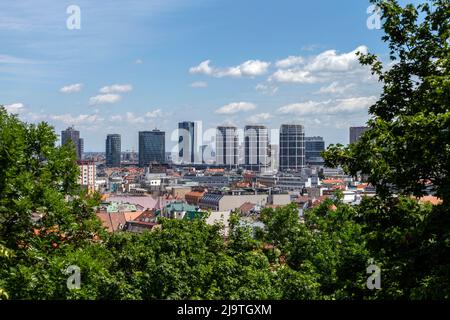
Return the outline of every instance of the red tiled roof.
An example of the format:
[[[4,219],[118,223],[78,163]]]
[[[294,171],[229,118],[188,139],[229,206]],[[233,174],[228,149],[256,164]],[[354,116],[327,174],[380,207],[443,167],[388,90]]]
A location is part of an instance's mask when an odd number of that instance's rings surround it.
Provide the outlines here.
[[[239,209],[241,213],[246,214],[247,214],[252,210],[255,208],[256,204],[250,203],[251,202],[247,202],[243,204],[242,204]]]
[[[103,226],[108,229],[109,232],[113,232],[118,230],[125,225],[126,221],[125,214],[123,213],[112,213],[100,212],[96,214],[97,216],[101,221]]]
[[[344,183],[344,181],[340,179],[326,179],[322,180],[322,183],[327,184],[337,184]]]
[[[149,210],[145,211],[133,220],[133,221],[138,222],[150,222],[154,223],[156,216],[155,212],[152,210]]]

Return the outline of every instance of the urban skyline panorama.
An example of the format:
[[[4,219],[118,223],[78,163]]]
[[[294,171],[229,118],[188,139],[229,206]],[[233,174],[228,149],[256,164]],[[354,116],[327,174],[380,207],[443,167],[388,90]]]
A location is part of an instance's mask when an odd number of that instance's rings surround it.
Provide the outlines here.
[[[354,308],[348,302],[380,301],[404,302],[449,300],[450,294],[450,215],[450,40],[450,0],[271,0],[228,1],[224,0],[0,0],[0,237],[0,303],[16,310],[37,308],[16,308],[19,301],[67,301],[77,310],[99,301],[136,301],[148,313],[161,312],[166,319],[279,318],[311,305],[314,314],[333,308],[319,308],[308,301],[343,303],[345,316]],[[115,303],[114,316],[128,318],[132,309]],[[45,314],[55,314],[53,304],[43,304]],[[77,309],[73,301],[83,302]]]
[[[261,124],[276,130],[284,123],[301,123],[309,136],[323,136],[327,143],[348,143],[348,127],[365,125],[368,118],[368,109],[380,94],[381,88],[368,69],[360,65],[356,52],[372,52],[387,60],[389,51],[379,39],[381,31],[369,23],[376,17],[365,2],[354,0],[338,3],[327,1],[312,3],[289,1],[281,3],[247,1],[238,5],[221,1],[137,1],[125,4],[115,1],[108,4],[82,0],[76,2],[80,19],[78,28],[69,28],[70,11],[67,3],[42,0],[0,4],[1,19],[0,32],[4,44],[0,54],[0,97],[9,112],[18,113],[23,120],[30,122],[48,121],[59,132],[73,125],[83,134],[85,152],[103,151],[105,135],[113,133],[122,134],[122,150],[138,150],[138,132],[158,129],[171,133],[180,121],[203,121],[203,128],[215,128],[221,125],[232,125],[242,128],[250,124]],[[167,133],[166,144],[170,150],[176,144]],[[311,12],[320,13],[321,19],[315,19]]]

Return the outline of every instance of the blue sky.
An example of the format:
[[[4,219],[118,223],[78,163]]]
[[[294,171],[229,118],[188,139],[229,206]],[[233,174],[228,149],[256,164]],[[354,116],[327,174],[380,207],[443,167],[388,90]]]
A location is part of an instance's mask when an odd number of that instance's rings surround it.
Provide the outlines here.
[[[233,124],[241,127],[250,123],[263,123],[276,130],[283,123],[299,122],[305,125],[307,135],[322,135],[327,143],[348,143],[348,126],[364,124],[368,118],[367,110],[380,93],[380,85],[356,62],[355,52],[368,50],[387,60],[386,45],[381,41],[382,31],[368,29],[367,24],[369,2],[364,0],[321,0],[311,1],[289,0],[274,1],[262,0],[229,1],[221,0],[162,0],[102,1],[75,0],[69,1],[32,0],[9,1],[0,2],[0,102],[29,122],[48,121],[58,131],[74,124],[85,140],[85,151],[103,151],[106,133],[121,133],[123,150],[137,149],[138,131],[158,128],[167,131],[168,151],[174,143],[170,141],[178,120],[203,121],[204,129],[223,124]],[[69,30],[65,24],[69,16],[66,11],[68,5],[77,5],[81,10],[81,30]]]

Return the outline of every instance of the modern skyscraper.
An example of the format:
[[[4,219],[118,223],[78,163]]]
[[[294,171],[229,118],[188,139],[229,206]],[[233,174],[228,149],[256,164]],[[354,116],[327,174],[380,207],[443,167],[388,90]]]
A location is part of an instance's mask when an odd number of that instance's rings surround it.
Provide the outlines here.
[[[369,128],[369,127],[364,126],[361,126],[357,127],[350,127],[350,136],[349,140],[350,144],[357,142],[360,138]]]
[[[156,130],[156,129],[152,131],[139,132],[139,166],[144,167],[148,166],[152,163],[157,163],[161,164],[165,163],[165,155],[166,157],[165,148],[165,132]]]
[[[61,132],[61,145],[65,145],[71,141],[75,148],[77,160],[81,160],[83,155],[84,149],[84,140],[80,138],[80,132],[74,129],[74,127],[70,127]]]
[[[305,160],[307,165],[323,165],[324,161],[321,155],[321,154],[325,149],[325,142],[322,137],[318,136],[314,136],[316,137],[305,137]]]
[[[244,130],[245,156],[245,165],[246,169],[254,171],[263,171],[270,166],[269,147],[269,138],[268,131],[267,127],[259,125],[247,125]]]
[[[305,165],[305,139],[304,126],[297,124],[283,124],[280,129],[280,148],[279,157],[280,155],[279,167],[280,171],[300,171]]]
[[[82,138],[79,139],[78,150],[80,160],[83,160],[84,158],[84,139]]]
[[[216,165],[225,165],[230,167],[238,165],[239,148],[238,141],[238,135],[237,128],[233,126],[217,126],[216,141]]]
[[[179,152],[179,158],[180,162],[188,164],[200,163],[202,162],[202,158],[200,154],[198,142],[198,124],[194,122],[180,122],[178,126],[179,140],[178,148]]]
[[[106,145],[106,166],[109,167],[120,167],[121,163],[121,136],[118,134],[109,134],[108,136],[107,134]]]

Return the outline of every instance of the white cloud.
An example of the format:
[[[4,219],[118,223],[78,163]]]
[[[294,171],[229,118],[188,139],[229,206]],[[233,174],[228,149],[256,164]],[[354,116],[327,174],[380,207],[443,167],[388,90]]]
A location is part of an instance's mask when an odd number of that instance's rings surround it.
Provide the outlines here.
[[[126,121],[131,124],[140,124],[145,123],[145,121],[144,117],[136,115],[135,114],[131,112],[127,112],[125,118]]]
[[[288,58],[281,60],[277,61],[275,65],[279,68],[288,68],[299,65],[303,64],[305,61],[303,57],[297,56],[289,56]]]
[[[231,103],[224,106],[216,110],[216,113],[221,114],[234,114],[243,111],[250,111],[256,109],[256,105],[246,102],[234,102],[236,103]]]
[[[92,97],[89,99],[89,103],[90,105],[107,104],[111,104],[116,103],[121,100],[121,96],[116,94],[102,94],[104,95],[99,95]]]
[[[305,69],[311,71],[326,71],[339,72],[348,71],[357,68],[361,66],[358,59],[357,52],[360,52],[365,54],[368,52],[368,48],[365,46],[360,46],[351,52],[338,55],[336,50],[329,50],[324,52],[313,58],[311,62],[306,65]]]
[[[143,60],[139,59],[138,58],[135,62],[135,64],[143,64],[144,63]]]
[[[270,85],[264,84],[258,84],[257,86],[256,84],[255,90],[264,94],[269,95],[273,95],[277,93],[279,88],[276,86],[269,84]]]
[[[19,114],[25,111],[25,107],[23,103],[12,103],[14,104],[4,105],[4,107],[8,113],[15,114]]]
[[[133,86],[129,84],[113,84],[115,85],[107,86],[106,86],[100,89],[100,93],[106,94],[117,93],[124,93],[129,92],[133,90]]]
[[[198,66],[192,67],[188,71],[192,74],[201,74],[210,75],[213,73],[213,69],[209,66],[210,62],[210,60],[208,60],[201,62]]]
[[[114,115],[110,117],[110,120],[114,122],[125,122],[129,124],[142,124],[146,122],[144,116],[140,116],[135,114],[132,112],[128,112],[124,115]]]
[[[252,115],[252,116],[247,118],[247,122],[252,123],[254,124],[263,122],[268,120],[272,118],[272,115],[269,113],[259,113],[261,114]]]
[[[79,92],[81,91],[83,84],[79,83],[76,84],[68,85],[61,88],[60,91],[61,93],[65,93],[67,94]]]
[[[67,125],[73,125],[88,124],[99,123],[103,121],[104,119],[99,116],[100,115],[94,114],[89,115],[85,114],[82,114],[74,116],[75,115],[67,114],[62,114],[60,115],[51,115],[47,117],[51,119],[51,120],[58,121],[63,123]]]
[[[110,117],[110,121],[117,122],[123,121],[123,117],[120,115],[113,115],[111,116]]]
[[[112,122],[124,122],[130,124],[143,124],[148,122],[147,118],[148,119],[151,119],[160,118],[164,116],[164,114],[161,109],[157,109],[155,110],[147,113],[143,115],[136,114],[132,112],[128,112],[122,115],[113,115],[108,118]]]
[[[202,74],[219,78],[224,77],[252,77],[259,76],[265,74],[268,70],[270,63],[268,62],[257,60],[249,60],[239,65],[226,68],[216,68],[210,66],[210,59],[202,62],[197,66],[189,68],[189,71],[191,74]]]
[[[310,101],[286,105],[278,109],[278,111],[284,114],[293,114],[298,116],[302,116],[324,114],[328,114],[355,113],[365,111],[378,100],[374,95],[369,97],[359,97],[321,101]]]
[[[262,75],[267,72],[268,66],[269,68],[270,63],[258,60],[249,60],[237,67],[234,67],[233,69],[237,68],[239,71],[239,76],[257,76]]]
[[[156,109],[156,110],[149,112],[146,113],[146,117],[151,118],[155,118],[162,117],[163,115],[163,113],[161,109]]]
[[[323,52],[316,56],[305,58],[292,56],[277,62],[278,69],[270,76],[269,81],[309,84],[331,81],[353,76],[360,78],[366,77],[370,73],[368,69],[360,65],[357,52],[365,53],[369,52],[366,46],[360,46],[348,53],[338,54],[336,50],[328,50]]]
[[[319,79],[308,71],[297,69],[291,69],[285,70],[281,69],[277,71],[269,78],[269,81],[272,81],[288,83],[309,83],[309,84],[318,82],[320,80]]]
[[[190,84],[190,87],[195,88],[204,88],[208,87],[208,84],[205,82],[201,82],[202,81],[198,82],[194,82]]]
[[[351,88],[355,86],[355,84],[340,85],[339,82],[336,81],[327,86],[322,87],[316,92],[314,93],[319,94],[342,94],[346,92]]]

